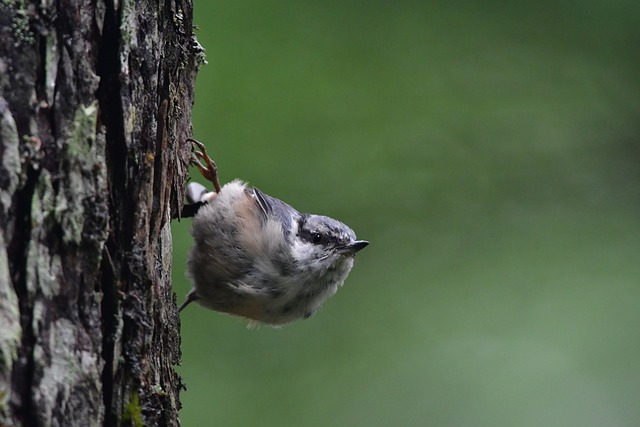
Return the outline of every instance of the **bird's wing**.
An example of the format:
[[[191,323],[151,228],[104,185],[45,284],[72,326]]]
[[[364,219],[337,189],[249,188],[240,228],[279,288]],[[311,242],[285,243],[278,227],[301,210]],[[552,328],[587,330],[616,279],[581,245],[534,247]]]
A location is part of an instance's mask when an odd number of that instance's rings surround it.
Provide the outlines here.
[[[251,197],[255,200],[261,211],[265,220],[272,217],[281,223],[286,233],[290,230],[292,220],[297,220],[301,214],[295,209],[286,203],[276,198],[272,197],[254,187],[248,190]]]

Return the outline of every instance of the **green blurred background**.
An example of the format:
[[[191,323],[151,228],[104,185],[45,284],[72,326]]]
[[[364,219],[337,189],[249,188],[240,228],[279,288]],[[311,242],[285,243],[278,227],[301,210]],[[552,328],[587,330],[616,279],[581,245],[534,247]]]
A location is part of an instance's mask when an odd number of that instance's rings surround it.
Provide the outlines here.
[[[182,313],[183,362],[179,370],[187,385],[181,415],[183,426],[640,426],[640,1],[489,1],[481,2],[411,1],[196,1],[195,23],[209,62],[199,73],[194,114],[195,137],[206,142],[219,166],[223,182],[239,177],[304,211],[326,214],[344,221],[372,244],[360,254],[346,285],[313,318],[276,329],[247,330],[245,322],[194,306]],[[190,240],[188,219],[174,225],[174,286],[180,300],[191,287],[183,271]]]

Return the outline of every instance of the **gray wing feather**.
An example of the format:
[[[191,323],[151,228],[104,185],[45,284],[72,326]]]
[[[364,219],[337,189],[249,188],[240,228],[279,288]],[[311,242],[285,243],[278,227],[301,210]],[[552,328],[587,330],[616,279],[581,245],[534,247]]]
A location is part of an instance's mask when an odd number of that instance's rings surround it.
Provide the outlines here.
[[[286,203],[276,198],[269,196],[258,189],[254,187],[249,190],[251,196],[255,199],[263,214],[265,219],[272,217],[281,223],[285,232],[285,236],[288,236],[291,226],[292,219],[297,220],[301,214],[295,209]]]

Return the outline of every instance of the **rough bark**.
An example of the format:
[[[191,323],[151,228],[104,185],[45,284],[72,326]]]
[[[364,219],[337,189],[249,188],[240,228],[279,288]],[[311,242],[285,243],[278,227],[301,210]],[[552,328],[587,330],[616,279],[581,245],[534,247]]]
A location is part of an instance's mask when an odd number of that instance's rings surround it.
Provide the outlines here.
[[[192,5],[191,1],[75,0],[50,1],[4,0],[0,4],[0,425],[86,426],[99,425],[177,425],[181,382],[174,369],[180,358],[179,320],[171,287],[171,258],[170,211],[181,210],[190,148],[180,142],[191,135],[191,109],[195,74],[203,54],[192,33]]]

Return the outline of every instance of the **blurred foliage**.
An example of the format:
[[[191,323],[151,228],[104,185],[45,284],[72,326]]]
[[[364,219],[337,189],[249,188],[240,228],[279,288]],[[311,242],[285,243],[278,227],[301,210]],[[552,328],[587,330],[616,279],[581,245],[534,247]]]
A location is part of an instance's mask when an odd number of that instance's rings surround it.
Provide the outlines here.
[[[361,253],[346,284],[314,318],[276,329],[247,330],[243,321],[193,306],[182,313],[183,362],[179,370],[187,385],[181,413],[183,425],[266,426],[640,426],[640,309],[640,19],[640,3],[628,1],[423,2],[425,1],[272,1],[196,1],[197,36],[207,51],[208,63],[198,77],[194,135],[207,143],[220,168],[222,182],[239,177],[302,210],[339,218],[373,243]],[[181,299],[190,287],[183,271],[190,242],[188,219],[174,225],[174,287]]]

